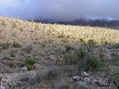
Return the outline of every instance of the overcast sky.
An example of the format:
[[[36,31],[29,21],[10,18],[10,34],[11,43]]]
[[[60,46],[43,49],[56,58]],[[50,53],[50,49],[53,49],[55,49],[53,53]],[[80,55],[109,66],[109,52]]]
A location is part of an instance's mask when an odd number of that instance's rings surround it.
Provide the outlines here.
[[[102,19],[114,19],[119,20],[119,0],[2,0],[0,3],[0,15],[3,16],[14,17],[24,19],[51,19],[55,21],[69,21],[82,18],[86,18],[97,19],[95,18]]]

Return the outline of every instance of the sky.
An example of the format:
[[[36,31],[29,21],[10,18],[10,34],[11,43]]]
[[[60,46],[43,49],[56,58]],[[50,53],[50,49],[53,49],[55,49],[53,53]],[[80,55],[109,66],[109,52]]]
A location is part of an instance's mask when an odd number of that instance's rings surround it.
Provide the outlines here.
[[[31,20],[41,20],[49,19],[55,21],[72,21],[78,19],[97,19],[114,20],[119,20],[119,0],[2,0],[0,3],[0,16],[14,17],[17,18]]]

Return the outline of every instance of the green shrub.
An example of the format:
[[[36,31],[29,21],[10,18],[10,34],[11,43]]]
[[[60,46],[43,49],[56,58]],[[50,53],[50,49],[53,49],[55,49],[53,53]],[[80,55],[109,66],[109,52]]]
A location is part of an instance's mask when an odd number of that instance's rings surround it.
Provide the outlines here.
[[[35,68],[34,67],[33,65],[36,63],[35,59],[29,58],[28,57],[25,61],[25,65],[28,69],[29,71]]]
[[[85,69],[88,71],[93,71],[97,70],[100,64],[96,57],[91,55],[90,55],[86,61]]]
[[[80,42],[84,43],[85,42],[83,38],[82,39],[81,37]]]
[[[117,72],[118,73],[114,73],[112,76],[112,80],[113,82],[117,87],[119,89],[119,73]]]
[[[77,56],[82,59],[84,59],[86,55],[86,53],[82,48],[77,51]]]

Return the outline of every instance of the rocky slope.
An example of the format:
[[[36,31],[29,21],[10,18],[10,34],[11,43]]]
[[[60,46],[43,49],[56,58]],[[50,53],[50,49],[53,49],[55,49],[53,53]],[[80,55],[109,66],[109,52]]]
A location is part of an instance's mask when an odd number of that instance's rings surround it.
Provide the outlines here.
[[[0,85],[5,87],[7,89],[23,89],[21,88],[26,87],[25,89],[33,88],[31,89],[77,89],[81,88],[82,89],[104,89],[106,88],[111,89],[117,89],[111,80],[116,77],[112,77],[114,72],[117,68],[119,64],[119,30],[95,27],[83,26],[57,25],[59,24],[45,24],[26,21],[4,17],[0,17],[0,73],[2,78]]]

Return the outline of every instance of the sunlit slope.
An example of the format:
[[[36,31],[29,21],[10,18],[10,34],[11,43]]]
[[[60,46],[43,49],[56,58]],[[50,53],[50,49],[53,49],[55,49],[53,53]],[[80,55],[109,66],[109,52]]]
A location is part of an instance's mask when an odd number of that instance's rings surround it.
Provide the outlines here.
[[[65,43],[80,43],[81,39],[82,40],[86,42],[90,39],[92,39],[96,41],[98,43],[119,43],[119,30],[112,29],[106,28],[95,27],[83,26],[75,26],[67,25],[49,24],[45,24],[32,22],[9,18],[4,17],[0,17],[0,42],[7,42],[9,43],[13,42],[17,42],[23,45],[28,44],[37,43],[41,43],[47,45],[47,44],[52,46],[52,43],[55,46],[64,44]]]

